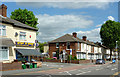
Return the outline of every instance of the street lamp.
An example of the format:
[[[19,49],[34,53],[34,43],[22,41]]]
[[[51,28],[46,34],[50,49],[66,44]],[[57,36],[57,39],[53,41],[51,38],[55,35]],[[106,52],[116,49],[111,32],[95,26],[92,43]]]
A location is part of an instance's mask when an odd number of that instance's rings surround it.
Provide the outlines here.
[[[119,41],[116,41],[116,53],[117,51],[117,42]],[[117,57],[117,54],[116,55]]]

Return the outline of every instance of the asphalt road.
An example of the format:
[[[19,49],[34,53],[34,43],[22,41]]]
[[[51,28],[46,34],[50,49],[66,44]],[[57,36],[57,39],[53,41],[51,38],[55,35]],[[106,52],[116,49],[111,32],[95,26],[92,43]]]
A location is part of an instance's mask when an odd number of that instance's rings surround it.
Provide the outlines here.
[[[108,63],[101,65],[96,65],[91,63],[87,64],[75,64],[59,63],[53,63],[45,62],[42,64],[42,68],[28,69],[23,70],[9,71],[5,71],[1,74],[6,75],[44,75],[42,76],[47,75],[113,75],[113,74],[117,75],[119,74],[118,69],[118,64],[116,63],[117,64],[112,64]]]

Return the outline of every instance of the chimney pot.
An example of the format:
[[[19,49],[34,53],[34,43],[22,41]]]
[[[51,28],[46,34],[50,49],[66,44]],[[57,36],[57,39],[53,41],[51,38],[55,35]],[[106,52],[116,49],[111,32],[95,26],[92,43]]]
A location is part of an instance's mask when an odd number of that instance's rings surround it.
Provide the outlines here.
[[[82,37],[84,41],[87,41],[87,37],[85,36]]]
[[[77,37],[77,33],[75,32],[73,32],[73,36],[76,38]]]
[[[3,17],[7,17],[7,6],[3,4],[0,6],[0,13]]]

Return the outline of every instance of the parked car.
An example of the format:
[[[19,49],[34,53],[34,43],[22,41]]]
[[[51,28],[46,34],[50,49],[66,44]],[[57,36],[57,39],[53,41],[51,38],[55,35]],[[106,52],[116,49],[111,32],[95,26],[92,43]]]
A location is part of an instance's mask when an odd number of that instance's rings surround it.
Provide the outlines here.
[[[105,60],[101,59],[97,59],[96,62],[96,64],[105,64]]]

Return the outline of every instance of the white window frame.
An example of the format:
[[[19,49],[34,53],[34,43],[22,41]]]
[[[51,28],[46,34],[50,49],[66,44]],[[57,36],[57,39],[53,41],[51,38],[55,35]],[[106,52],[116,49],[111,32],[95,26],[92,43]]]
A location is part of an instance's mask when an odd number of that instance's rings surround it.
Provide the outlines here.
[[[56,48],[59,48],[59,43],[56,43]]]
[[[4,29],[6,32],[6,27],[5,25],[1,25],[0,24],[1,28],[0,26],[1,33],[0,36],[7,36],[6,35],[6,33],[5,31],[5,35],[3,35],[3,31]],[[4,26],[5,26],[5,28],[3,27]]]
[[[20,32],[19,37],[20,40],[26,40],[26,36],[26,32]],[[25,36],[25,39],[21,39],[20,35],[21,37],[21,35],[24,36]],[[25,33],[25,34],[21,34],[24,33]]]
[[[78,43],[78,50],[80,50],[80,44],[79,46],[80,43],[78,41],[77,45]]]
[[[7,47],[7,49],[2,49],[2,47],[0,47],[0,50],[1,50],[0,52],[1,54],[0,54],[2,56],[2,52],[3,52],[2,50],[7,50],[8,53],[8,58],[7,59],[4,59],[2,58],[2,60],[9,60],[9,47]],[[1,51],[2,51],[2,52]],[[1,59],[0,60],[1,60]]]

